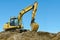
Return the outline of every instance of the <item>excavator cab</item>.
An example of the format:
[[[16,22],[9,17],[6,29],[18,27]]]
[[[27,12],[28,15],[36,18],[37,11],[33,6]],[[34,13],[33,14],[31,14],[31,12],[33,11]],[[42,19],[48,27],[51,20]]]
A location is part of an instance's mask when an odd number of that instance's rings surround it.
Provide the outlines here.
[[[15,17],[11,17],[9,22],[7,22],[4,26],[4,30],[6,31],[11,30],[15,29],[13,30],[18,29],[22,29],[23,28],[20,24],[19,26],[18,20],[19,19]]]
[[[18,26],[19,24],[18,23],[18,19],[16,17],[12,17],[11,19],[10,17],[10,25],[13,26]]]
[[[18,18],[14,17],[11,17],[10,20],[10,22],[8,22],[4,25],[5,29],[4,27],[5,31],[19,31],[21,33],[22,32],[26,32],[28,30],[24,29],[23,28],[20,24],[19,26]]]

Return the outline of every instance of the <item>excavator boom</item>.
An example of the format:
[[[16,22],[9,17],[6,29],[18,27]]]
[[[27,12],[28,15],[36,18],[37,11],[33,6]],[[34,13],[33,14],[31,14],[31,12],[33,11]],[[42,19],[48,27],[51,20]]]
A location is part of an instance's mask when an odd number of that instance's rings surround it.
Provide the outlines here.
[[[21,11],[18,16],[18,19],[19,25],[22,25],[22,16],[27,12],[33,8],[31,4],[30,6],[29,6]]]

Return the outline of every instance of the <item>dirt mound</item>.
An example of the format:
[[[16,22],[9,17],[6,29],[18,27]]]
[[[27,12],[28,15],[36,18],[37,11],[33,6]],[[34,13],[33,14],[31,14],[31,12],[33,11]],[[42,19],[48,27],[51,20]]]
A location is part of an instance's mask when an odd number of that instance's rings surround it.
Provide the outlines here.
[[[54,33],[42,32],[35,32],[29,31],[20,33],[18,32],[12,32],[8,31],[6,32],[0,32],[0,40],[60,40],[60,33],[54,34]]]

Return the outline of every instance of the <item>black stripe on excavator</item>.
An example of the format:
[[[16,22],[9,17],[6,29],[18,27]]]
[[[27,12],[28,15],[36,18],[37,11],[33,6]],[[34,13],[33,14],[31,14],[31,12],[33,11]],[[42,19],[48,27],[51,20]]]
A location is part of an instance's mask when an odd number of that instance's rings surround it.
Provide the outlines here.
[[[31,24],[35,22],[35,18],[31,20]]]

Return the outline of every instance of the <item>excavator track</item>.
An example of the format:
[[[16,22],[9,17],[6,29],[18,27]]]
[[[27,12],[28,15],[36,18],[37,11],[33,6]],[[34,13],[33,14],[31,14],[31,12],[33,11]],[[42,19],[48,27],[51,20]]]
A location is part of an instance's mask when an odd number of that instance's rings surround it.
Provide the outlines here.
[[[6,31],[15,32],[20,32],[20,33],[28,31],[26,29],[22,29],[18,28],[19,29],[13,28],[9,29],[4,30]]]

